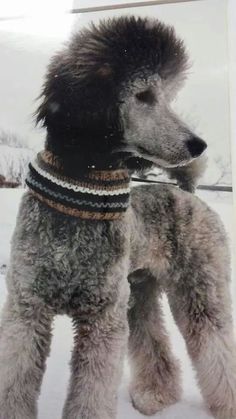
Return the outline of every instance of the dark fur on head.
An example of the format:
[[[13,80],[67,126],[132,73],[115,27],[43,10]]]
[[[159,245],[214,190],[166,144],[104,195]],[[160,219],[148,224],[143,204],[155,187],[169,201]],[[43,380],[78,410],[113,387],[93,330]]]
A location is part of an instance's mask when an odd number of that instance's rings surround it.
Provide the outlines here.
[[[200,155],[206,144],[193,134],[189,128],[174,114],[169,105],[185,77],[188,61],[182,40],[177,38],[173,28],[155,20],[129,17],[101,21],[97,26],[93,24],[87,29],[73,35],[66,48],[54,56],[49,67],[41,97],[42,102],[37,111],[37,122],[41,122],[47,129],[46,148],[62,159],[65,170],[72,175],[92,167],[99,169],[118,168],[127,168],[131,171],[143,171],[155,165],[168,169],[190,163],[196,156]],[[185,190],[191,184],[190,173],[196,174],[196,170],[187,170]],[[184,178],[184,169],[172,173],[180,173],[180,178]]]
[[[176,38],[173,28],[156,21],[132,17],[122,17],[101,22],[98,26],[93,25],[89,28],[74,35],[66,48],[54,56],[49,66],[45,84],[41,96],[43,100],[37,112],[37,122],[41,121],[47,129],[47,148],[59,155],[69,167],[86,167],[91,164],[105,168],[111,165],[120,166],[124,165],[123,154],[115,154],[111,153],[123,142],[123,128],[120,116],[120,93],[126,84],[138,76],[147,79],[150,75],[157,74],[164,80],[175,80],[186,68],[187,58],[182,41]],[[141,159],[134,158],[129,161],[129,165],[135,169],[139,169],[145,162]]]

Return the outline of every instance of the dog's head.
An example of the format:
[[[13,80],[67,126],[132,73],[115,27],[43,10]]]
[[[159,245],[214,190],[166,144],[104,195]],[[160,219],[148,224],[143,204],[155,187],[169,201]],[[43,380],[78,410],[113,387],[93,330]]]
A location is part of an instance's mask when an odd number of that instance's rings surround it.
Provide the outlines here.
[[[182,41],[176,37],[174,29],[157,21],[132,17],[121,17],[121,18],[104,21],[74,35],[65,49],[54,57],[49,67],[42,95],[42,102],[37,113],[37,122],[41,121],[48,131],[46,147],[61,157],[68,166],[75,168],[93,166],[97,168],[126,167],[137,170],[154,165],[169,167],[184,165],[200,155],[206,147],[205,142],[196,136],[171,110],[170,104],[183,81],[188,64],[187,56]]]

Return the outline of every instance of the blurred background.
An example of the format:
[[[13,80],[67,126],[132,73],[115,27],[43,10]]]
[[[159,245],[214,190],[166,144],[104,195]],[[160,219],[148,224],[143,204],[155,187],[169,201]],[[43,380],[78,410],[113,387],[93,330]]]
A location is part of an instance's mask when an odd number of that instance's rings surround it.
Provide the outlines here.
[[[163,0],[137,1],[127,0],[65,0],[55,1],[9,0],[0,4],[0,52],[1,56],[0,77],[0,309],[5,299],[6,291],[4,279],[9,259],[10,247],[10,240],[15,223],[18,206],[24,189],[24,180],[29,160],[44,146],[45,130],[35,127],[33,115],[36,108],[46,68],[53,53],[59,50],[69,37],[71,32],[76,31],[85,26],[91,21],[96,22],[103,18],[130,14],[140,16],[154,17],[174,26],[178,35],[184,39],[192,64],[185,86],[172,105],[193,130],[208,143],[208,167],[201,182],[205,190],[198,190],[197,195],[219,213],[227,229],[233,257],[234,253],[233,222],[233,204],[232,181],[235,175],[233,150],[235,146],[235,78],[235,62],[233,36],[233,30],[236,26],[236,4],[234,0]],[[69,320],[62,317],[56,320],[52,352],[43,386],[39,407],[39,419],[55,419],[59,417],[65,395],[69,371],[68,364],[72,342],[72,334]],[[206,419],[211,417],[204,407],[186,351],[184,343],[175,326],[164,298],[167,327],[170,331],[174,347],[183,364],[184,392],[183,401],[154,417],[163,419]],[[144,417],[134,410],[130,403],[127,390],[129,367],[126,363],[123,383],[120,391],[119,414],[118,419],[136,419]],[[147,178],[156,181],[165,179],[160,171],[155,170],[148,174]],[[232,274],[232,294],[236,295],[236,282]]]

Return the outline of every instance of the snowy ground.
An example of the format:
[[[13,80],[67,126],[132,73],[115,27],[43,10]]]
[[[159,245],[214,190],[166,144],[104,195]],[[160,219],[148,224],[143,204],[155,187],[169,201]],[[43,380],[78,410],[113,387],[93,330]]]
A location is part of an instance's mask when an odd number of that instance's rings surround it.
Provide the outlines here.
[[[65,317],[59,317],[55,319],[54,337],[52,347],[51,355],[48,360],[47,371],[44,378],[42,390],[39,402],[39,419],[58,419],[60,416],[66,392],[69,374],[68,364],[72,345],[72,335],[70,321]],[[182,401],[177,404],[154,416],[157,419],[209,419],[213,417],[208,413],[203,404],[186,351],[183,341],[173,321],[165,300],[163,302],[165,310],[167,327],[170,332],[175,352],[181,361],[183,372],[183,396]],[[4,281],[4,276],[9,257],[10,239],[14,226],[18,205],[22,192],[21,190],[8,190],[0,189],[0,288],[0,309],[6,297],[6,291]],[[221,215],[230,237],[232,232],[232,221],[233,217],[232,196],[228,193],[200,192],[199,196],[203,199]],[[144,418],[144,416],[135,411],[130,402],[127,389],[129,373],[129,368],[127,363],[125,364],[124,375],[119,396],[119,408],[118,419],[135,419]]]

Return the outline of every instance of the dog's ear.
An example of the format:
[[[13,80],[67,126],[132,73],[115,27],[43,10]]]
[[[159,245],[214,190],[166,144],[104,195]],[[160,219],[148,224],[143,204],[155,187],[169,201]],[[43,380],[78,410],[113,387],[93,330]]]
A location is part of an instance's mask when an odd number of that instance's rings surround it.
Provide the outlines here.
[[[42,102],[38,108],[36,115],[36,119],[37,123],[41,123],[47,129],[49,141],[54,148],[60,147],[73,149],[87,150],[91,146],[95,152],[105,152],[110,142],[108,140],[111,136],[113,145],[118,129],[120,134],[120,124],[119,111],[117,101],[117,90],[113,78],[112,70],[109,64],[105,62],[98,65],[93,72],[89,72],[77,63],[77,68],[66,52],[55,57],[49,67],[42,93],[40,97]]]
[[[93,77],[89,79],[80,74],[80,72],[76,73],[75,69],[69,67],[66,63],[63,55],[54,57],[52,64],[48,67],[48,71],[41,95],[38,97],[42,101],[36,112],[36,122],[50,128],[57,113],[61,114],[63,112],[67,111],[67,117],[69,116],[68,112],[75,110],[76,105],[82,107],[83,104],[83,110],[86,112],[88,104],[91,108],[99,98],[102,105],[104,102],[104,90],[105,84],[111,85],[112,70],[109,64],[105,63],[97,68],[94,72]],[[96,96],[94,93],[99,90],[100,95]],[[106,90],[106,95],[108,99],[109,90]],[[70,109],[70,104],[73,104],[73,109]]]
[[[63,123],[66,116],[65,112],[69,113],[69,103],[68,103],[71,93],[72,81],[71,74],[66,67],[63,53],[54,57],[48,68],[48,70],[42,92],[38,99],[42,101],[36,112],[36,122],[47,128],[49,132],[55,130]],[[63,115],[63,122],[62,118]]]

